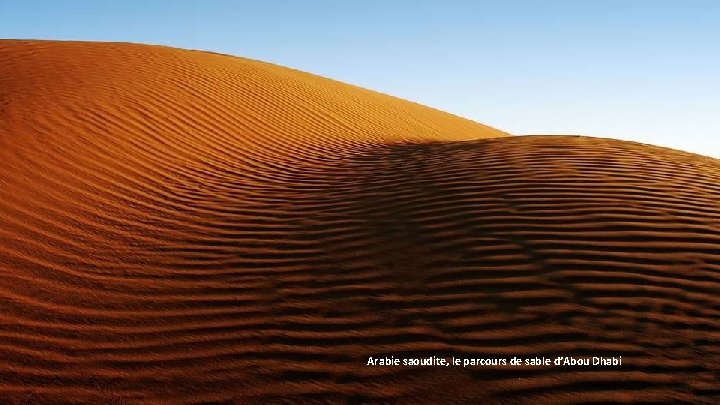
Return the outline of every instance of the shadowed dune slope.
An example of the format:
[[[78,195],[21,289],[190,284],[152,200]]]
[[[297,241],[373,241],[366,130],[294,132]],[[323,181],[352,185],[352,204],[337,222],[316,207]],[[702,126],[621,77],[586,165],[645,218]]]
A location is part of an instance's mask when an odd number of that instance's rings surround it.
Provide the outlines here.
[[[720,161],[682,152],[616,140],[560,136],[508,137],[501,131],[413,103],[286,68],[240,58],[163,47],[107,43],[0,41],[0,403],[78,402],[83,403],[319,402],[480,403],[718,403],[720,392]],[[368,355],[402,357],[623,356],[622,367],[366,367]]]

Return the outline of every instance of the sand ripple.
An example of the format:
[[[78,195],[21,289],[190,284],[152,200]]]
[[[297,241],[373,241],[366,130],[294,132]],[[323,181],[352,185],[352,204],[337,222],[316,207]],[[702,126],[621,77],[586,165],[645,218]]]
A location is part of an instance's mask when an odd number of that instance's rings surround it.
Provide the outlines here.
[[[720,161],[648,145],[585,137],[508,137],[501,131],[413,103],[275,65],[222,55],[142,45],[0,40],[0,402],[164,403],[237,402],[445,403],[718,403],[720,387]],[[482,358],[623,355],[623,367],[457,367],[366,367],[367,356],[425,357],[435,355]]]

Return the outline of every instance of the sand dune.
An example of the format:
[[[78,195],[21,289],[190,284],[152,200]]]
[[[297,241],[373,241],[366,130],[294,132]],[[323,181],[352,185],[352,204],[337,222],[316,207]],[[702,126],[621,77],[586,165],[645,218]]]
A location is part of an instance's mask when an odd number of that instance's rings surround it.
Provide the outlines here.
[[[131,44],[0,40],[0,403],[191,403],[233,401],[240,403],[338,402],[343,403],[687,403],[714,404],[720,400],[720,161],[649,145],[586,137],[552,136],[510,137],[501,131],[407,101],[275,65],[211,53]],[[572,367],[385,367],[365,365],[369,356],[426,357],[433,355],[470,358],[585,356],[623,356],[623,366]]]

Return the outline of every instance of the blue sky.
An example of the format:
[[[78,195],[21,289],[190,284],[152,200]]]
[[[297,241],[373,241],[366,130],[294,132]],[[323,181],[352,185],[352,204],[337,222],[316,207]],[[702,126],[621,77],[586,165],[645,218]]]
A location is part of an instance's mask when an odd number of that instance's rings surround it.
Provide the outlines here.
[[[317,1],[285,0],[166,0],[73,0],[64,1],[0,0],[0,37],[144,42],[215,51],[278,63],[416,101],[482,122],[516,134],[579,134],[626,139],[672,147],[720,158],[720,1],[712,0],[578,0],[414,1],[392,0]]]

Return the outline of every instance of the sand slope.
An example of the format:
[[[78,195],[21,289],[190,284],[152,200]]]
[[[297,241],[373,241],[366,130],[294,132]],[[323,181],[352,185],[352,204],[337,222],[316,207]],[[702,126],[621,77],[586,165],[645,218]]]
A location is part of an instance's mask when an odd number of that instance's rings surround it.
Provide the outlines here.
[[[143,45],[0,40],[0,402],[160,403],[243,402],[558,403],[639,402],[718,403],[720,392],[720,161],[647,145],[584,137],[507,137],[501,131],[399,99],[281,67],[229,56]],[[449,357],[576,356],[623,356],[623,367],[558,367],[390,368],[365,366],[368,356],[427,356],[435,354]]]

